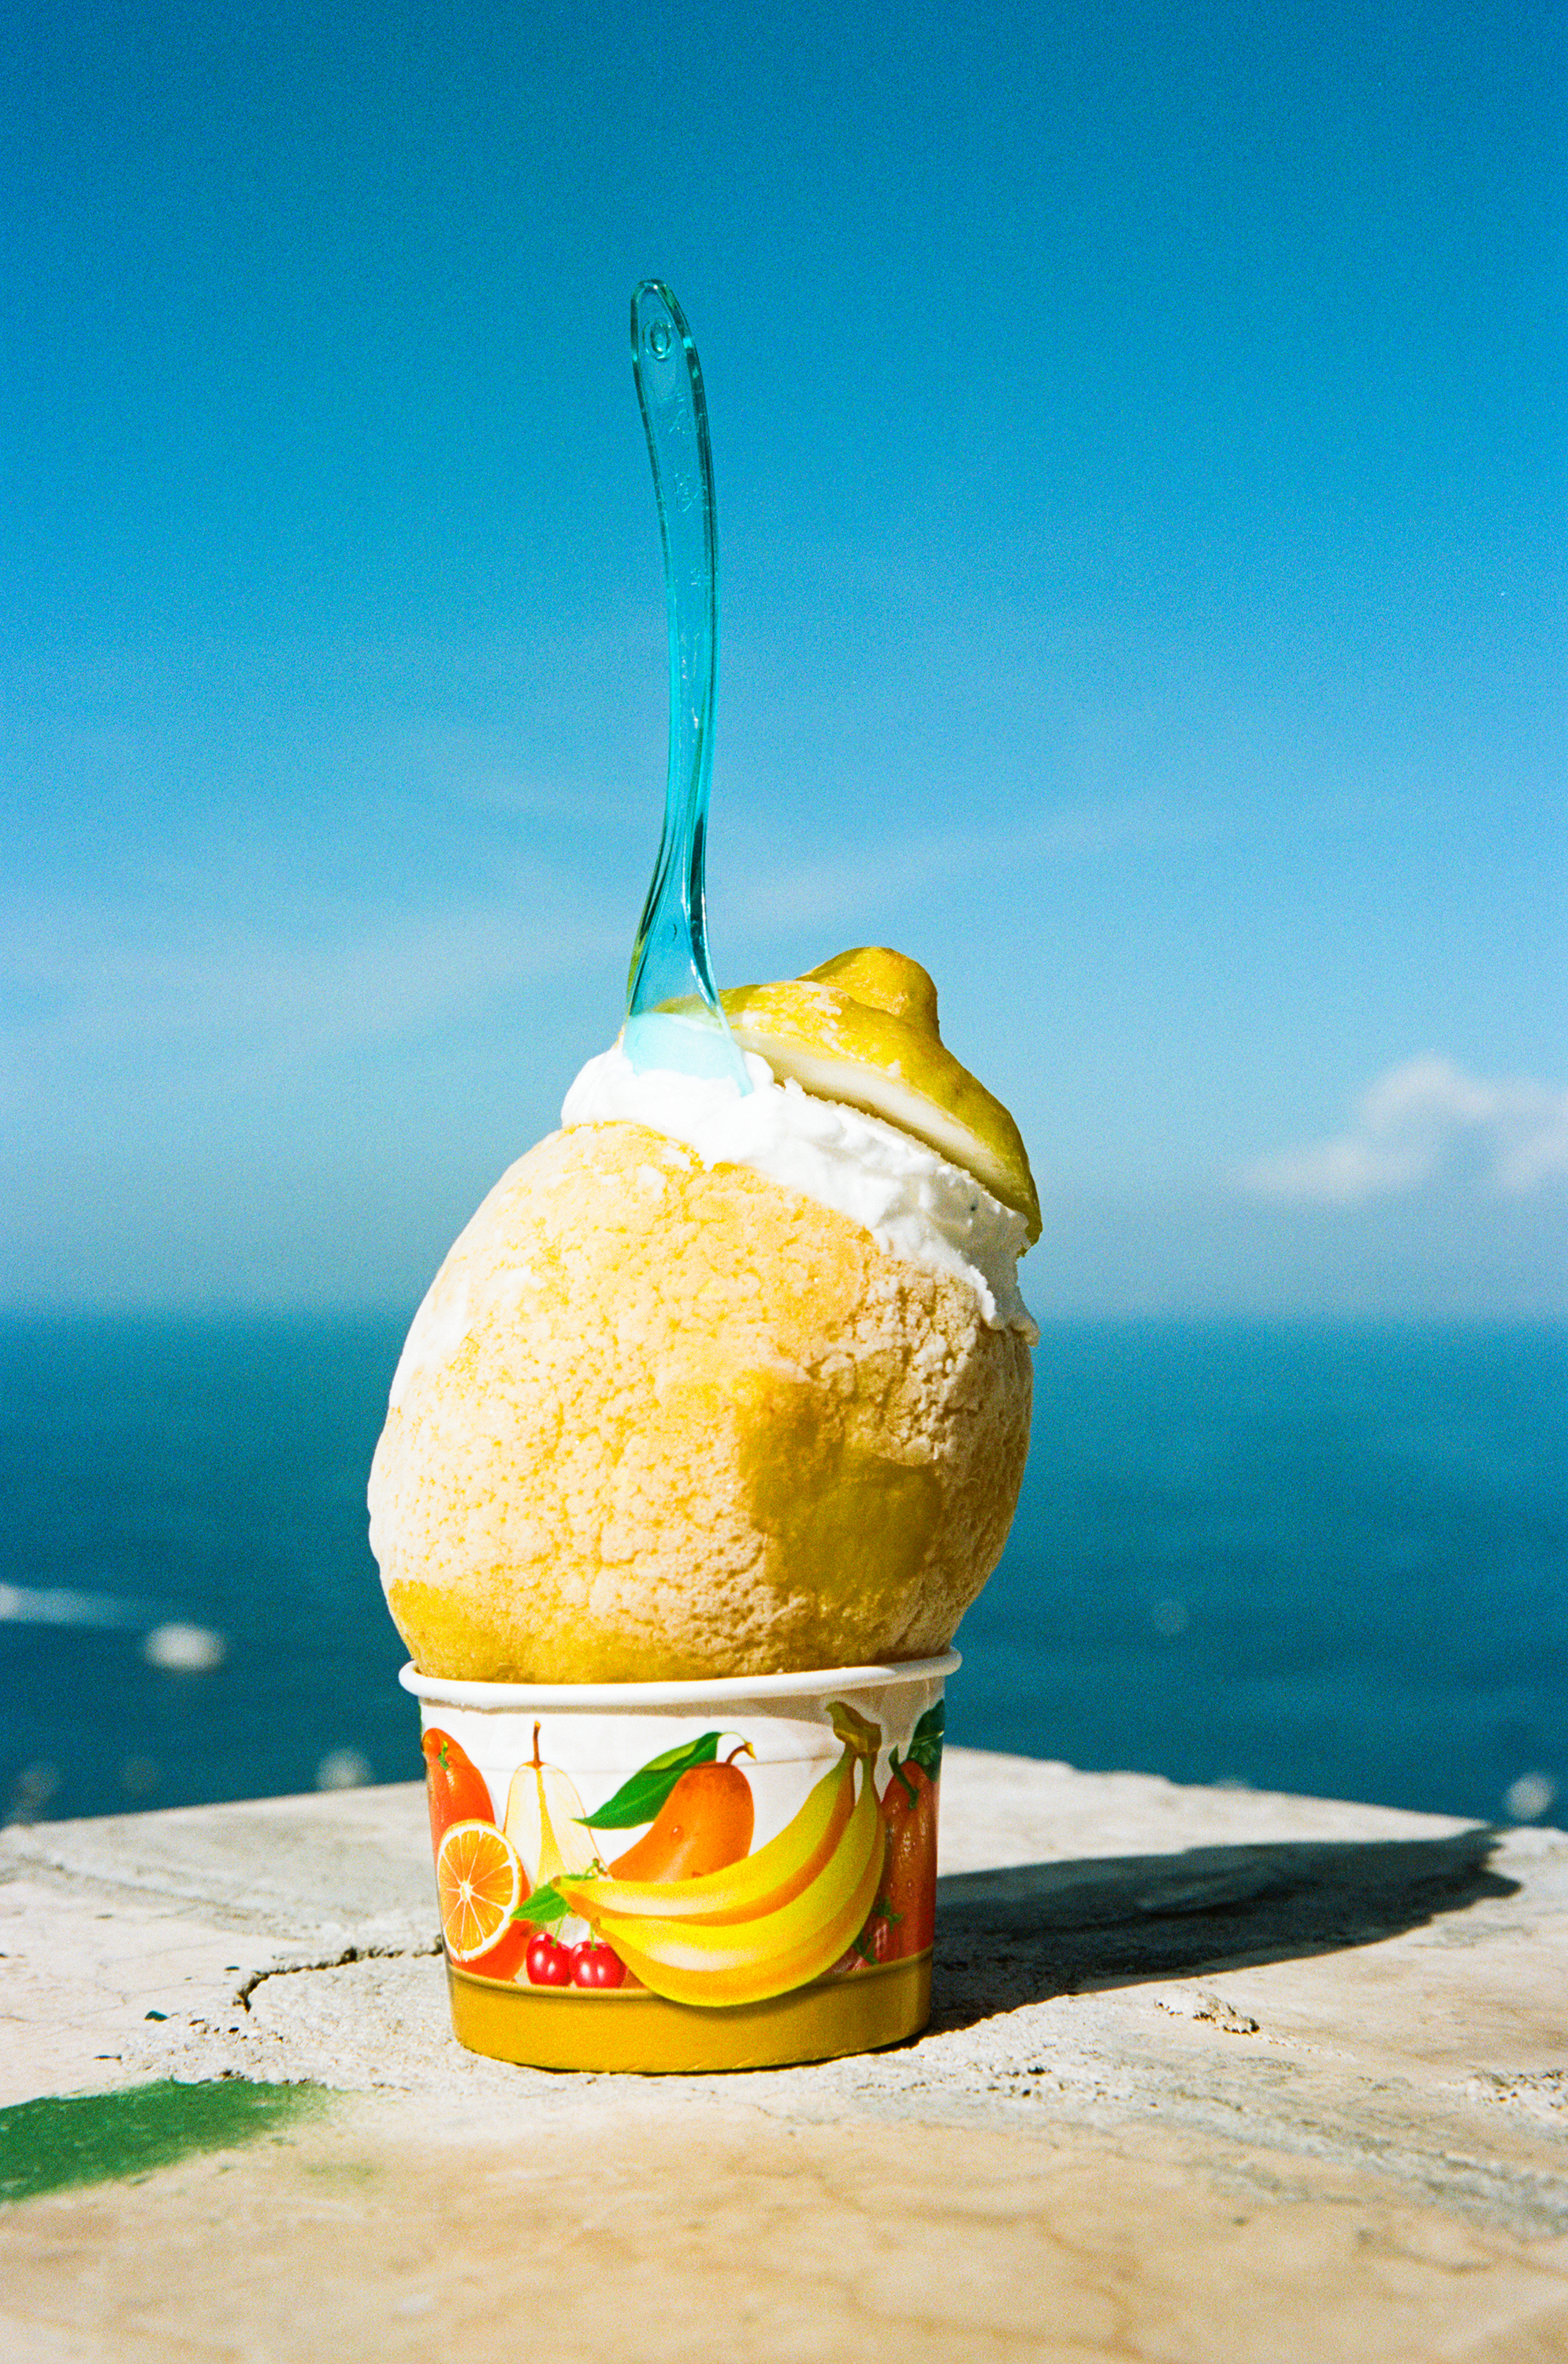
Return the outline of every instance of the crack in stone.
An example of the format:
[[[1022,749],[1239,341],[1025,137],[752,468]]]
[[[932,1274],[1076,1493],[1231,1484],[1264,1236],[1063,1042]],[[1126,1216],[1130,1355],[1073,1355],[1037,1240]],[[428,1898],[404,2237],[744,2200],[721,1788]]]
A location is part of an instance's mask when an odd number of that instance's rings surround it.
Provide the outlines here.
[[[398,1944],[350,1946],[328,1957],[303,1962],[279,1965],[253,1972],[235,1992],[235,2005],[248,2013],[251,2012],[250,1996],[268,1979],[333,1969],[368,1959],[424,1959],[441,1952],[440,1939],[437,1938],[424,1945],[411,1946]]]

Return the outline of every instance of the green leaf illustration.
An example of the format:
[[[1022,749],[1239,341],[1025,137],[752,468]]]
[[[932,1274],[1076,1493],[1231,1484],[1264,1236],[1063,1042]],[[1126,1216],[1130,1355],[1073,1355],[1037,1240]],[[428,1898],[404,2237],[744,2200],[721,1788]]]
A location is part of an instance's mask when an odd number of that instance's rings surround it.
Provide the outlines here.
[[[570,1916],[572,1909],[552,1882],[549,1882],[532,1893],[513,1913],[512,1919],[526,1921],[540,1928],[552,1927]]]
[[[710,1731],[695,1741],[669,1750],[649,1761],[596,1812],[581,1818],[584,1826],[594,1830],[630,1828],[653,1822],[682,1775],[695,1765],[715,1760],[721,1734]]]
[[[939,1701],[923,1714],[915,1726],[904,1760],[916,1763],[933,1784],[940,1779],[945,1725],[945,1710],[943,1702]]]

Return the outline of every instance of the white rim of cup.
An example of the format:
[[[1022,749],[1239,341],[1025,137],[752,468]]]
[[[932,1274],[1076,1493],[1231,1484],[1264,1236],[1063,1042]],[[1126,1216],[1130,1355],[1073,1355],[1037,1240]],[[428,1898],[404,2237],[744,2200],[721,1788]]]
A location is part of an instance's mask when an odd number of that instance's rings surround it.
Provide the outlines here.
[[[719,1678],[693,1680],[593,1685],[534,1685],[477,1682],[427,1677],[409,1661],[398,1674],[401,1686],[424,1702],[478,1710],[628,1711],[810,1697],[842,1689],[887,1687],[945,1678],[962,1665],[961,1654],[951,1648],[941,1655],[916,1661],[761,1676]]]

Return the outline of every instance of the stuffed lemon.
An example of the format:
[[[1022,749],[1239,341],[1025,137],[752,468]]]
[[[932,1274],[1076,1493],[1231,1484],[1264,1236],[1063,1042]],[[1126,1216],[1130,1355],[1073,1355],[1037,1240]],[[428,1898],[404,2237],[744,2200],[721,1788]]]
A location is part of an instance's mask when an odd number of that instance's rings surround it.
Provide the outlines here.
[[[617,1047],[589,1064],[567,1097],[562,1126],[504,1175],[454,1245],[415,1318],[370,1479],[371,1534],[391,1611],[417,1666],[429,1676],[513,1682],[621,1682],[826,1668],[924,1656],[942,1648],[1001,1554],[1029,1444],[1032,1326],[1017,1289],[1017,1261],[1040,1227],[1035,1185],[1013,1120],[940,1043],[932,981],[913,961],[866,947],[798,979],[722,997],[753,1087],[633,1068]]]

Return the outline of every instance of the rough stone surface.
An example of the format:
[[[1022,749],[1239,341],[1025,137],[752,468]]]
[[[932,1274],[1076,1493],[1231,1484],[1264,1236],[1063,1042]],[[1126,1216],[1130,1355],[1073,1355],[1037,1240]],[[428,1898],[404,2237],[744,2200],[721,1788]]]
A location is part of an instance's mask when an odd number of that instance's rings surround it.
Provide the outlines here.
[[[0,2210],[0,2357],[157,2358],[423,2358],[462,2345],[567,2358],[928,2358],[1450,2359],[1492,2364],[1568,2357],[1568,1838],[1318,1801],[1206,1790],[951,1750],[944,1770],[937,2019],[928,2036],[888,2054],[772,2074],[669,2080],[549,2076],[470,2057],[451,2043],[435,1938],[424,1801],[413,1787],[9,1831],[0,1851],[0,2103],[172,2078],[315,2081],[330,2094],[282,2134]]]

